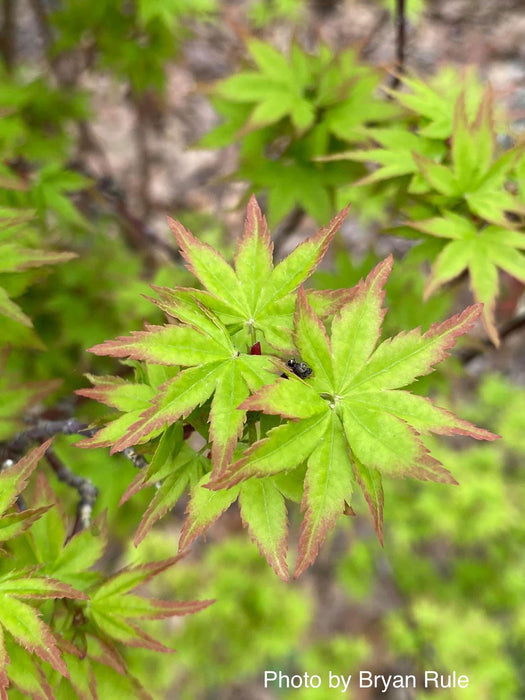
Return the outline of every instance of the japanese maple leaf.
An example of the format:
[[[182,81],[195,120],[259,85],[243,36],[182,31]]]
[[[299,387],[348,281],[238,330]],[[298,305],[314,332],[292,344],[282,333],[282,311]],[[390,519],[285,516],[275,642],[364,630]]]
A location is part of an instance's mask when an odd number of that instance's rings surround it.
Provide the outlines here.
[[[456,483],[452,476],[429,452],[420,439],[421,434],[432,432],[446,434],[456,433],[489,440],[498,437],[473,425],[434,405],[427,399],[400,389],[422,375],[430,373],[436,364],[446,358],[457,337],[469,329],[481,313],[481,305],[474,306],[440,324],[435,324],[423,335],[419,328],[386,340],[376,347],[383,319],[383,288],[392,266],[391,255],[357,285],[353,299],[344,305],[333,319],[330,339],[323,324],[309,305],[304,292],[300,290],[295,318],[295,342],[301,357],[313,370],[313,375],[304,381],[292,375],[262,388],[242,403],[241,410],[257,410],[291,419],[270,431],[268,436],[254,444],[221,476],[211,481],[208,487],[214,489],[229,488],[249,478],[275,475],[307,462],[302,505],[304,512],[295,578],[314,561],[321,544],[339,514],[347,509],[355,482],[359,484],[370,506],[380,539],[382,512],[382,475],[409,477],[446,483]]]
[[[266,222],[253,196],[248,205],[244,234],[239,241],[235,257],[234,270],[216,250],[198,240],[178,222],[169,219],[170,226],[180,247],[188,268],[199,280],[206,291],[190,290],[193,296],[215,312],[228,327],[238,327],[248,333],[253,345],[256,339],[255,334],[259,331],[270,345],[280,350],[289,351],[293,349],[291,338],[296,290],[311,274],[322,258],[330,242],[348,213],[349,207],[344,209],[313,237],[302,242],[284,259],[274,267],[273,260],[273,246]],[[345,300],[345,290],[339,290],[338,294],[309,291],[309,300],[318,313],[330,313],[337,308],[338,300]],[[161,293],[170,290],[156,289]]]
[[[442,218],[435,218],[410,224],[414,228],[435,237],[449,239],[433,264],[431,274],[425,289],[425,297],[428,298],[437,288],[468,270],[470,278],[470,283],[475,299],[484,304],[482,320],[492,342],[498,347],[499,339],[494,317],[495,300],[498,294],[498,267],[525,284],[525,258],[520,251],[525,250],[525,235],[521,232],[494,225],[490,225],[480,229],[469,219],[445,210]]]
[[[446,208],[452,208],[463,200],[473,214],[489,222],[502,227],[511,228],[507,212],[523,213],[523,206],[505,187],[509,172],[520,155],[520,148],[513,148],[497,158],[497,147],[491,90],[487,90],[481,102],[477,115],[473,122],[468,119],[464,95],[460,96],[456,102],[451,151],[451,167],[438,163],[415,152],[414,159],[422,176],[427,182],[444,200]]]
[[[127,417],[104,434],[104,441],[126,426],[126,432],[113,443],[112,452],[119,451],[152,437],[205,402],[213,395],[210,416],[210,435],[214,468],[218,474],[227,467],[245,423],[246,412],[236,408],[253,391],[274,380],[272,359],[268,356],[252,355],[245,351],[255,342],[257,331],[273,346],[290,350],[296,288],[312,273],[347,213],[345,209],[311,239],[305,241],[274,268],[272,260],[272,247],[266,223],[253,197],[249,204],[244,237],[239,241],[234,270],[217,251],[195,238],[177,222],[169,221],[190,268],[207,290],[155,288],[161,298],[154,302],[176,320],[176,324],[154,327],[90,348],[96,354],[130,358],[151,363],[186,368],[161,386],[148,407],[131,421]],[[328,312],[339,307],[348,294],[344,289],[341,293],[312,293],[310,299],[320,311]],[[89,391],[89,395],[115,405],[124,398],[129,405],[129,396],[117,397],[117,386]],[[99,438],[83,445],[103,444]]]

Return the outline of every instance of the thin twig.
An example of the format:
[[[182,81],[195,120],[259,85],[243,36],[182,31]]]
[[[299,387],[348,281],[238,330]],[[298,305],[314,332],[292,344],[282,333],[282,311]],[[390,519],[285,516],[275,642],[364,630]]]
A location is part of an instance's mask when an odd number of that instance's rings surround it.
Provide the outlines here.
[[[81,435],[85,437],[91,437],[96,434],[99,428],[92,428],[74,418],[63,420],[51,420],[41,421],[33,427],[16,435],[8,441],[0,444],[0,470],[9,468],[22,456],[31,443],[41,443],[50,437],[60,434],[65,435]],[[46,458],[60,481],[77,490],[80,498],[77,508],[76,518],[71,536],[87,528],[91,523],[93,510],[98,494],[98,490],[91,480],[80,476],[71,471],[58,457],[51,447],[46,452]],[[142,469],[148,466],[147,460],[130,446],[120,453],[125,457],[138,469]],[[26,510],[24,499],[19,495],[17,499],[17,506],[19,511]]]
[[[93,436],[99,431],[97,427],[91,428],[86,424],[74,418],[63,420],[52,420],[40,421],[34,426],[25,431],[19,433],[9,440],[0,444],[0,462],[11,459],[18,459],[32,443],[41,443],[54,435],[80,435],[88,438]],[[120,453],[130,461],[138,469],[144,468],[148,463],[145,458],[130,447]]]
[[[93,509],[98,496],[98,490],[91,480],[80,476],[71,471],[57,456],[51,447],[46,451],[46,458],[59,480],[69,486],[73,488],[78,492],[80,499],[77,506],[77,513],[71,536],[89,527],[91,523]]]
[[[70,418],[65,420],[52,420],[40,421],[35,425],[27,430],[19,433],[4,443],[0,443],[0,460],[20,457],[32,443],[41,443],[49,438],[58,434],[69,435],[79,434],[89,437],[95,434],[96,429],[90,429],[87,424],[81,422],[74,418]]]
[[[391,89],[396,89],[399,85],[401,81],[401,76],[405,70],[406,27],[406,13],[405,15],[406,5],[405,0],[396,0],[396,14],[395,18],[396,26],[396,71],[391,84]]]

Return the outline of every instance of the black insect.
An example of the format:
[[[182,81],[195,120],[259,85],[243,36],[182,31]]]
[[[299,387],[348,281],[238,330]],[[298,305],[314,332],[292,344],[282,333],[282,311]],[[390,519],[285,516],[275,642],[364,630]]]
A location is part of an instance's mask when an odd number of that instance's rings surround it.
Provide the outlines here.
[[[297,376],[302,379],[305,379],[311,375],[313,370],[306,363],[302,361],[296,361],[295,358],[291,358],[286,364],[293,372]]]

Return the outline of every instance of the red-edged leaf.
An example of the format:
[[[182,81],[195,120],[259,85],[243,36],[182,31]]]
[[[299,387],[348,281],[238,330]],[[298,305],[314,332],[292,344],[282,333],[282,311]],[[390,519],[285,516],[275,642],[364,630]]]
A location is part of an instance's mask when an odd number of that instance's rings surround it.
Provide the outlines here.
[[[62,675],[68,678],[68,671],[59,651],[50,628],[40,619],[40,613],[32,607],[10,596],[0,596],[2,600],[2,613],[1,624],[22,647],[33,652],[41,659],[50,663],[52,667]]]
[[[9,672],[9,679],[12,685],[24,695],[32,700],[57,700],[43,670],[33,654],[15,643],[12,642],[8,644],[8,654],[10,659]]]
[[[95,593],[91,595],[91,602],[99,601],[115,595],[121,595],[131,591],[140,585],[145,584],[153,578],[172,566],[182,557],[180,555],[162,561],[136,566],[129,566],[121,570],[108,579],[105,583],[100,586]]]
[[[112,617],[118,616],[127,620],[154,619],[163,619],[175,616],[181,616],[197,612],[209,606],[213,601],[209,600],[203,601],[167,601],[154,598],[145,598],[138,595],[129,594],[124,596],[116,596],[112,599],[110,608]]]
[[[144,514],[135,534],[133,541],[134,545],[138,546],[150,530],[153,525],[170,510],[171,510],[183,493],[189,481],[189,474],[185,472],[180,473],[177,471],[165,478],[165,479],[157,490],[147,509]]]
[[[80,599],[87,600],[88,596],[84,593],[75,589],[69,585],[53,578],[43,577],[24,577],[17,572],[11,576],[5,576],[0,579],[0,595],[6,595],[15,596],[18,598],[52,599],[61,598]]]
[[[287,513],[284,498],[270,479],[252,479],[242,483],[239,497],[239,501],[243,523],[248,527],[251,535],[257,544],[261,553],[281,579],[289,581],[289,574],[286,559],[287,548],[286,544],[287,532]]]
[[[191,497],[187,510],[187,516],[181,534],[179,542],[179,551],[185,550],[194,540],[205,532],[236,499],[239,493],[239,486],[226,490],[214,491],[204,488],[209,482],[210,474],[205,474],[194,488]]]
[[[114,644],[107,639],[102,639],[91,634],[86,634],[86,638],[89,657],[100,663],[113,669],[120,674],[125,676],[127,669],[125,661]]]
[[[345,511],[345,502],[349,501],[352,493],[352,468],[348,454],[348,450],[342,426],[336,415],[332,412],[331,419],[321,440],[308,459],[308,466],[305,482],[305,489],[301,508],[305,511],[299,544],[299,553],[294,573],[294,578],[299,577],[309,565],[315,561],[320,547],[327,534],[334,526],[337,516]]]
[[[99,607],[92,606],[90,609],[90,617],[93,622],[101,631],[105,635],[125,645],[132,647],[146,648],[152,651],[163,653],[172,653],[175,651],[147,634],[137,626],[129,623],[121,617],[112,615],[110,609],[103,609]]]
[[[383,520],[384,498],[381,473],[376,469],[369,469],[354,458],[353,462],[355,475],[367,503],[374,522],[374,526],[381,545],[383,545]]]
[[[213,307],[210,302],[213,297],[206,296],[202,304],[198,297],[203,295],[202,290],[180,287],[170,288],[151,286],[162,299],[149,299],[169,315],[211,338],[215,338],[227,347],[232,347],[228,333],[213,311]]]
[[[240,240],[235,258],[235,265],[237,276],[248,301],[250,308],[255,308],[260,291],[273,269],[273,245],[271,241],[266,221],[253,194],[249,201],[245,223],[244,234]]]
[[[429,330],[422,335],[420,329],[400,334],[383,342],[379,346],[363,369],[355,376],[349,388],[349,392],[358,391],[393,389],[405,386],[418,377],[432,372],[435,365],[447,358],[458,337],[466,333],[474,324],[481,314],[483,305],[478,304],[468,307],[460,314],[454,316],[441,323],[433,324]]]
[[[393,258],[390,256],[375,267],[365,280],[361,280],[358,284],[352,301],[343,307],[334,318],[332,325],[332,343],[335,383],[338,392],[342,392],[368,359],[373,351],[379,337],[385,311],[382,308],[385,293],[383,288],[392,268]]]
[[[168,217],[168,222],[181,249],[182,255],[187,262],[187,267],[201,282],[206,289],[218,298],[226,301],[233,311],[242,316],[248,309],[245,294],[233,270],[220,254],[210,246],[198,240],[178,222]]]
[[[233,464],[224,475],[210,482],[207,487],[214,490],[225,488],[229,488],[253,476],[261,477],[274,475],[292,468],[306,460],[325,431],[327,422],[329,418],[327,411],[323,413],[318,413],[309,418],[305,418],[295,423],[287,423],[271,430],[266,438],[257,442],[246,451],[244,457]]]
[[[348,206],[334,217],[327,227],[320,229],[316,235],[300,244],[290,255],[277,265],[270,275],[260,293],[257,308],[258,314],[273,302],[283,297],[294,290],[308,278],[323,257],[334,235],[338,231],[347,215],[350,207]]]
[[[256,411],[262,411],[267,414],[278,415],[291,419],[302,418],[308,418],[319,413],[327,412],[328,408],[327,402],[320,398],[316,389],[293,375],[288,378],[279,378],[272,384],[267,385],[245,400],[239,407],[245,410]]]
[[[146,407],[155,394],[154,389],[147,384],[131,383],[119,377],[105,376],[94,376],[89,374],[85,376],[96,386],[92,388],[79,389],[74,392],[80,396],[87,397],[114,408],[126,412]]]
[[[153,364],[190,366],[214,362],[227,356],[227,349],[215,340],[189,326],[166,325],[168,326],[152,326],[146,331],[134,331],[129,337],[123,336],[89,348],[88,351],[98,355],[104,355],[116,357],[129,357],[136,360],[141,360]]]
[[[45,251],[27,248],[23,248],[14,243],[6,243],[2,245],[2,258],[0,261],[0,272],[12,272],[25,270],[29,268],[60,263],[70,260],[78,256],[74,253]]]
[[[30,476],[47,450],[51,446],[52,438],[38,447],[34,449],[20,460],[13,466],[0,472],[0,514],[6,511],[14,502],[19,494],[25,487]]]
[[[456,483],[450,473],[436,460],[431,457],[429,451],[423,444],[414,428],[393,415],[360,403],[354,404],[346,399],[342,408],[344,429],[351,449],[359,461],[369,468],[375,468],[386,474],[393,476],[409,476],[416,479],[437,481],[445,483]]]
[[[138,421],[131,426],[123,437],[114,444],[111,453],[121,451],[128,447],[136,444],[142,439],[149,437],[152,433],[172,424],[180,418],[189,415],[195,407],[204,403],[214,391],[218,379],[224,371],[224,362],[218,362],[187,369],[181,372],[175,377],[161,385],[160,389],[151,408],[142,413]]]
[[[23,532],[28,528],[46,512],[52,506],[48,506],[39,508],[30,509],[17,513],[12,513],[0,518],[0,542],[4,542],[17,536]]]
[[[433,433],[449,435],[458,434],[464,435],[479,439],[491,441],[500,437],[457,417],[452,413],[442,408],[436,406],[427,398],[400,390],[383,390],[372,392],[365,392],[352,395],[352,405],[356,407],[360,405],[365,409],[367,408],[395,416],[413,427],[420,433]]]
[[[126,501],[145,487],[156,484],[160,480],[181,469],[196,457],[195,451],[184,442],[184,431],[181,423],[175,423],[164,431],[153,456],[148,466],[141,469],[122,496],[119,505],[123,505]]]
[[[328,392],[333,391],[334,383],[330,341],[326,333],[324,326],[307,301],[306,293],[301,286],[299,291],[294,321],[294,335],[297,348],[303,361],[314,368],[315,385],[318,390]]]
[[[214,475],[220,476],[230,464],[237,441],[241,435],[246,418],[246,411],[238,408],[249,394],[249,389],[242,375],[239,363],[235,358],[230,364],[229,368],[218,378],[210,412],[210,439],[213,443],[211,452]]]

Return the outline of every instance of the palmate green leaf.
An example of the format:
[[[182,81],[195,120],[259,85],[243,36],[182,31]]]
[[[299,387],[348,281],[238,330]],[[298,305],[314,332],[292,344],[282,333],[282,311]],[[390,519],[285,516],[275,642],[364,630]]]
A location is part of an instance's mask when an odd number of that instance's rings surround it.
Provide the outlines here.
[[[522,208],[514,197],[505,188],[505,178],[520,154],[520,148],[511,149],[493,162],[496,149],[496,135],[494,125],[494,111],[492,93],[487,89],[473,120],[468,118],[465,95],[461,94],[456,101],[451,153],[452,163],[450,167],[436,163],[414,151],[414,158],[423,177],[434,190],[452,200],[445,205],[450,208],[457,199],[464,200],[472,213],[494,224],[505,227],[511,226],[505,212],[521,212]]]
[[[168,325],[133,334],[131,338],[122,338],[94,347],[92,351],[121,357],[125,356],[168,365],[191,365],[160,386],[158,391],[145,406],[140,400],[148,397],[149,388],[143,389],[134,396],[133,387],[111,386],[82,391],[106,403],[110,402],[122,409],[125,398],[128,409],[134,407],[134,411],[121,417],[98,433],[91,440],[83,441],[82,446],[106,445],[113,438],[112,452],[120,451],[134,444],[147,440],[182,417],[188,416],[194,408],[206,402],[224,378],[225,386],[232,375],[238,378],[237,386],[243,382],[236,367],[239,354],[232,344],[229,335],[220,320],[184,290],[164,295],[167,311],[179,320],[195,325]],[[240,426],[231,433],[232,428],[229,422],[224,420],[224,411],[219,408],[223,392],[219,391],[217,401],[217,410],[211,426],[217,439],[216,459],[218,469],[229,453],[231,443],[235,443],[244,419],[241,413]],[[221,441],[223,446],[222,453],[218,445]]]
[[[321,544],[339,514],[347,511],[353,483],[357,481],[369,505],[377,532],[381,539],[383,500],[381,475],[405,476],[445,483],[456,483],[452,476],[429,452],[419,437],[429,432],[466,435],[479,439],[493,440],[496,436],[435,406],[428,400],[399,389],[432,370],[446,356],[460,334],[467,332],[481,313],[481,307],[473,307],[441,324],[435,324],[424,334],[418,329],[385,341],[376,348],[384,313],[382,309],[383,290],[392,262],[388,257],[355,287],[352,297],[332,320],[331,342],[307,301],[305,294],[299,293],[295,321],[296,344],[306,351],[314,375],[303,381],[295,377],[280,379],[247,398],[241,407],[294,419],[269,431],[266,437],[252,445],[224,474],[208,483],[210,489],[228,488],[258,478],[280,474],[307,462],[303,501],[304,516],[295,576],[300,575],[314,560]]]
[[[220,255],[196,239],[179,224],[171,224],[174,232],[190,270],[200,281],[212,298],[195,295],[205,305],[214,309],[218,317],[225,323],[229,324],[237,322],[245,328],[247,335],[247,346],[252,333],[259,332],[274,338],[283,323],[275,319],[275,305],[290,297],[285,319],[291,330],[293,321],[294,303],[292,294],[311,274],[322,258],[329,244],[348,212],[348,207],[334,217],[328,226],[320,230],[314,237],[303,242],[286,258],[274,268],[272,260],[272,247],[266,223],[253,196],[249,202],[244,234],[239,243],[235,259],[235,272]]]
[[[137,421],[130,427],[124,436],[113,445],[112,452],[119,451],[146,439],[182,417],[187,417],[196,406],[201,405],[213,394],[210,415],[210,435],[213,440],[212,457],[215,473],[221,473],[228,464],[246,419],[246,411],[237,409],[238,402],[248,396],[250,384],[259,387],[264,381],[274,377],[272,360],[268,357],[260,357],[243,354],[218,363],[212,363],[184,370],[174,378],[163,385],[153,401],[153,405],[141,414]]]
[[[148,635],[131,621],[137,619],[157,619],[177,615],[183,615],[196,612],[210,605],[213,601],[198,601],[176,602],[153,600],[144,600],[134,595],[129,595],[131,591],[155,577],[176,563],[180,557],[175,557],[162,561],[123,569],[106,581],[91,595],[90,604],[85,613],[103,634],[126,645],[143,647],[162,652],[172,651]]]
[[[423,138],[409,131],[395,128],[373,129],[364,129],[363,134],[379,144],[382,148],[373,148],[365,150],[348,151],[321,158],[322,161],[351,160],[361,162],[375,162],[381,166],[372,173],[357,181],[355,185],[364,185],[406,175],[418,173],[418,166],[412,154],[416,153],[428,158],[441,160],[447,151],[445,145],[438,141]]]
[[[267,125],[276,123],[286,116],[290,116],[295,126],[299,129],[307,128],[313,120],[313,109],[309,102],[302,97],[303,87],[300,77],[306,80],[308,76],[297,76],[288,60],[279,52],[266,43],[252,38],[248,43],[248,48],[260,72],[246,71],[221,81],[216,89],[216,94],[221,98],[252,105],[252,111],[242,129],[242,133]]]
[[[124,357],[161,365],[186,368],[160,386],[152,397],[150,389],[103,378],[95,381],[95,388],[78,392],[127,412],[79,445],[86,447],[112,445],[112,453],[149,440],[211,399],[209,434],[214,477],[218,478],[229,465],[246,420],[246,408],[238,408],[251,393],[274,381],[279,370],[270,356],[256,356],[247,353],[259,332],[272,344],[290,351],[294,348],[291,336],[295,306],[295,289],[309,276],[324,254],[328,245],[347,213],[346,208],[311,239],[305,241],[274,268],[272,258],[272,247],[266,223],[253,197],[249,205],[244,234],[239,243],[233,270],[211,247],[204,245],[178,224],[173,224],[174,231],[190,268],[199,278],[207,290],[154,288],[161,298],[156,303],[178,323],[154,327],[91,348],[97,354]],[[318,309],[327,315],[334,312],[347,298],[347,293],[311,293],[310,297]],[[156,507],[149,515],[159,512]]]
[[[470,220],[445,210],[443,217],[415,222],[410,225],[416,229],[433,236],[452,239],[442,250],[432,266],[431,274],[425,287],[425,298],[427,298],[442,285],[457,277],[466,270],[469,274],[471,287],[475,300],[483,304],[482,320],[491,341],[498,347],[499,339],[494,316],[495,303],[498,293],[498,268],[502,269],[515,278],[525,283],[525,257],[521,252],[525,247],[525,234],[495,225],[490,225],[480,229]]]
[[[465,97],[466,111],[469,118],[474,118],[482,100],[484,88],[477,76],[475,70],[467,70],[458,78],[458,71],[454,68],[446,67],[435,76],[429,84],[414,76],[401,76],[402,83],[410,88],[411,92],[390,90],[386,89],[398,102],[417,114],[422,124],[419,129],[420,134],[431,139],[448,139],[452,134],[455,114],[454,110],[455,100],[463,93]]]

